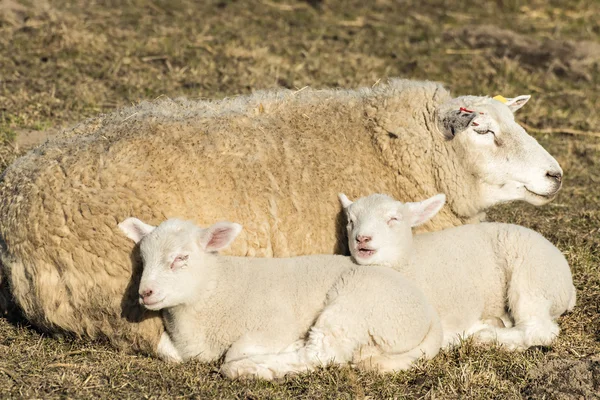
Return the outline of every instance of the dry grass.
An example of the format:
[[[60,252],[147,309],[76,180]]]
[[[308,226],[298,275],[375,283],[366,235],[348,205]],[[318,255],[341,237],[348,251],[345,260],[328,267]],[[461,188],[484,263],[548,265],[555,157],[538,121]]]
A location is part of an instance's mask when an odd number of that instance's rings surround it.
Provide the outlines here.
[[[53,339],[6,319],[0,320],[0,398],[67,398],[80,397],[113,398],[167,397],[230,398],[406,398],[600,398],[600,139],[588,133],[599,132],[600,56],[594,52],[600,40],[600,3],[594,0],[519,1],[501,0],[489,2],[440,0],[432,2],[379,0],[373,2],[332,0],[247,2],[228,0],[197,2],[189,0],[110,0],[84,1],[0,0],[0,163],[2,168],[23,152],[24,136],[65,125],[126,104],[160,96],[218,97],[283,86],[292,88],[371,85],[390,75],[443,81],[458,94],[533,94],[533,99],[518,115],[543,145],[558,159],[565,171],[565,186],[558,199],[541,209],[517,203],[492,210],[491,219],[526,224],[547,236],[565,252],[572,266],[580,300],[574,312],[560,320],[563,332],[555,347],[516,354],[464,345],[412,371],[389,376],[361,373],[351,369],[329,368],[278,383],[224,381],[214,367],[191,363],[175,367],[146,357],[120,354],[103,344],[69,338]],[[517,33],[511,40],[470,41],[460,29],[493,26]],[[561,58],[565,48],[580,58],[576,64]],[[563,50],[540,54],[539,48]]]

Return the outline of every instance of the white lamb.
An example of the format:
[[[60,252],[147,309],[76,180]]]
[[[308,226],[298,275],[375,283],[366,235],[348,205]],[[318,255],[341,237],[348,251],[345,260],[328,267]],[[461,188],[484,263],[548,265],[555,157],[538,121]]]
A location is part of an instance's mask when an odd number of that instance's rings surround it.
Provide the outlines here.
[[[555,319],[575,306],[576,294],[569,266],[561,252],[545,238],[534,231],[520,226],[500,223],[485,223],[456,227],[437,232],[413,235],[411,228],[420,225],[435,215],[445,203],[445,195],[438,195],[421,202],[401,203],[386,195],[377,194],[362,198],[353,203],[343,194],[339,194],[340,200],[346,212],[351,253],[357,264],[389,266],[401,272],[421,288],[440,316],[444,333],[443,346],[457,344],[460,336],[473,336],[477,342],[496,342],[510,350],[522,350],[535,345],[549,345],[560,332]]]
[[[163,334],[158,351],[163,358],[175,361],[197,359],[206,362],[217,360],[225,353],[225,362],[220,370],[228,377],[260,377],[266,379],[280,378],[286,374],[310,370],[322,363],[334,362],[340,364],[350,362],[361,367],[379,370],[383,372],[407,369],[420,357],[433,358],[441,347],[442,331],[438,316],[421,291],[411,284],[397,272],[385,267],[367,268],[354,264],[349,256],[322,255],[275,259],[220,256],[215,252],[228,246],[242,229],[238,223],[221,222],[204,229],[191,223],[173,219],[165,221],[156,228],[134,218],[129,218],[118,225],[130,238],[139,244],[144,267],[139,290],[141,304],[151,310],[161,310],[168,334]]]

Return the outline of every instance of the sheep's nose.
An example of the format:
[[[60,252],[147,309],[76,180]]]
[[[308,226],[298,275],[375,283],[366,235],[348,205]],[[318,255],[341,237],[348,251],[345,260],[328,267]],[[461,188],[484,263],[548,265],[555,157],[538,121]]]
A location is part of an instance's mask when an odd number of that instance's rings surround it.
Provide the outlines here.
[[[548,171],[546,174],[547,177],[550,178],[554,179],[557,183],[561,183],[562,181],[562,172],[558,171]]]
[[[152,295],[153,294],[153,290],[151,289],[147,289],[139,292],[141,298],[144,299]]]
[[[356,237],[356,241],[359,243],[367,243],[371,241],[372,237],[370,236],[361,235],[357,235]]]

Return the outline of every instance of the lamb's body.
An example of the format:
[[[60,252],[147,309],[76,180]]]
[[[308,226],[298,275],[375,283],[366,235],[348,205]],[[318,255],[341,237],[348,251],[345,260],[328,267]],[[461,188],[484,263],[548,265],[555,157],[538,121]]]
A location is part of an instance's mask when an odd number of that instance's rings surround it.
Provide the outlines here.
[[[454,343],[459,335],[468,335],[484,328],[487,335],[500,333],[498,340],[502,342],[501,334],[509,331],[484,325],[488,320],[501,319],[505,326],[514,325],[523,329],[524,322],[554,320],[563,313],[572,309],[575,304],[576,295],[569,266],[561,252],[541,235],[529,229],[516,225],[496,223],[483,223],[447,229],[439,232],[419,234],[414,237],[414,254],[409,264],[396,269],[408,275],[423,290],[442,318],[445,342]],[[547,336],[538,344],[539,337],[533,337],[523,330],[522,336],[505,344],[510,348],[525,348],[534,345],[548,345],[558,334],[558,326],[547,325]],[[477,334],[481,340],[484,332]]]
[[[136,302],[137,271],[130,257],[131,245],[115,230],[118,221],[132,214],[154,223],[175,216],[206,224],[225,219],[243,222],[245,229],[230,254],[267,257],[346,252],[347,244],[335,195],[346,188],[354,188],[353,196],[384,191],[410,201],[442,190],[449,194],[450,204],[424,230],[434,230],[479,220],[485,208],[500,201],[523,199],[538,204],[548,202],[561,185],[546,175],[546,170],[560,170],[556,161],[515,123],[511,112],[499,102],[489,114],[502,121],[511,137],[502,147],[511,154],[511,165],[499,165],[494,169],[509,177],[516,160],[524,160],[531,165],[518,171],[535,171],[535,186],[542,195],[535,195],[511,184],[494,186],[511,193],[484,189],[486,171],[472,172],[483,165],[474,151],[484,151],[466,135],[451,140],[442,134],[439,128],[442,111],[452,114],[465,104],[493,101],[480,98],[451,99],[447,91],[435,83],[392,80],[389,84],[357,90],[316,90],[260,92],[250,96],[212,102],[159,100],[87,121],[55,141],[43,145],[17,160],[3,174],[0,183],[1,284],[8,285],[17,304],[34,326],[51,331],[64,330],[92,337],[105,336],[121,348],[154,351],[163,329],[157,314],[143,311]]]
[[[309,256],[279,259],[269,258],[247,258],[222,256],[215,258],[217,275],[214,279],[216,285],[207,298],[196,301],[193,305],[177,306],[163,311],[166,328],[176,349],[184,360],[195,358],[205,362],[217,360],[236,342],[249,332],[258,333],[274,347],[273,352],[279,352],[304,337],[326,302],[327,292],[353,264],[347,256]],[[254,343],[258,346],[267,343]]]
[[[228,245],[239,232],[239,225],[223,222],[202,230],[188,222],[169,220],[154,229],[131,217],[120,225],[130,238],[140,241],[140,251],[145,264],[139,291],[143,304],[153,310],[162,309],[170,343],[166,348],[159,346],[159,352],[165,358],[214,362],[226,353],[223,371],[229,377],[256,376],[271,379],[290,373],[305,371],[332,361],[340,364],[351,363],[384,371],[395,371],[409,368],[419,357],[431,358],[438,353],[442,338],[442,330],[437,315],[422,293],[399,273],[388,268],[357,266],[349,257],[328,255],[270,259],[221,256],[213,253]]]
[[[361,265],[387,265],[400,272],[422,289],[440,316],[444,332],[444,345],[456,344],[460,337],[475,334],[477,339],[485,342],[495,340],[510,349],[524,349],[534,345],[549,345],[560,331],[555,319],[575,306],[576,295],[569,266],[563,254],[551,243],[537,232],[517,225],[498,223],[484,223],[451,228],[436,232],[414,235],[410,232],[411,220],[418,224],[435,214],[437,207],[443,205],[440,195],[420,203],[403,204],[383,195],[373,195],[351,203],[345,199],[345,207],[354,225],[349,233],[351,240],[350,247],[355,260]],[[391,214],[398,222],[385,223]]]

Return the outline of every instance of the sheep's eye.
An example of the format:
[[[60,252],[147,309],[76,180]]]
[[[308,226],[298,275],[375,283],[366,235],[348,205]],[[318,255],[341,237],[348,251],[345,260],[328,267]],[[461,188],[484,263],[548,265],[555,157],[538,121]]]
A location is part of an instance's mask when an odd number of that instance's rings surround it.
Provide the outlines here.
[[[399,219],[398,218],[394,216],[394,217],[389,218],[388,223],[389,224],[391,224],[399,221]]]
[[[491,130],[487,129],[483,129],[481,130],[475,130],[475,132],[481,135],[490,134],[495,135],[495,132]]]

